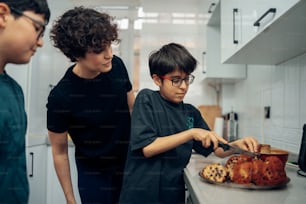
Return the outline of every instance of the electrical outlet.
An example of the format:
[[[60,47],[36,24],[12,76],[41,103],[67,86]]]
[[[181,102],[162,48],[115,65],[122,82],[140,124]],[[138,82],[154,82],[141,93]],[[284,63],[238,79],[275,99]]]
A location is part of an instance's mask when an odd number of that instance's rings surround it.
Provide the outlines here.
[[[269,119],[270,118],[271,108],[270,106],[265,106],[264,109],[264,115],[265,119]]]

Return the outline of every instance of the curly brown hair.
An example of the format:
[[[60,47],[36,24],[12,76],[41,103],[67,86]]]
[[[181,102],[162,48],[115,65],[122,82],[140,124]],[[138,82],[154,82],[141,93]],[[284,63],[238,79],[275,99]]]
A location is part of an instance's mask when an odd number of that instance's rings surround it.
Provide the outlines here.
[[[68,10],[53,23],[53,26],[50,32],[50,38],[54,46],[62,51],[64,55],[68,57],[72,62],[76,62],[77,58],[84,57],[87,52],[101,53],[108,46],[113,42],[119,43],[120,41],[118,38],[118,28],[116,23],[114,23],[114,18],[106,13],[101,13],[93,9],[81,7],[75,7],[75,8]]]

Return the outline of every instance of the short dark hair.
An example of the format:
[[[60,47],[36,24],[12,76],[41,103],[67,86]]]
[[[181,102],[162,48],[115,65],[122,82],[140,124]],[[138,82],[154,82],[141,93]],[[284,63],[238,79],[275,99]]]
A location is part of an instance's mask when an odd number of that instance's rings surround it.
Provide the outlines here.
[[[183,71],[183,72],[188,74],[192,73],[195,69],[197,65],[197,61],[196,60],[185,47],[179,44],[175,43],[171,43],[163,46],[158,50],[151,53],[149,57],[149,62],[150,74],[152,77],[154,73],[155,74],[159,76],[162,76],[166,74],[174,71],[177,70]]]
[[[47,22],[48,24],[50,17],[50,10],[48,5],[47,0],[0,0],[0,2],[7,4],[10,8],[12,7],[22,12],[27,11],[32,11],[36,13],[37,14],[41,14],[44,16],[46,24]],[[15,16],[19,16],[17,15],[15,14]]]
[[[81,6],[82,7],[76,7],[67,11],[61,16],[55,22],[50,32],[50,38],[53,42],[54,47],[59,49],[74,63],[78,57],[84,57],[87,52],[91,51],[95,53],[101,53],[108,46],[113,42],[119,42],[118,35],[118,30],[117,25],[112,17],[105,13],[101,13],[93,9],[89,8],[85,8]]]

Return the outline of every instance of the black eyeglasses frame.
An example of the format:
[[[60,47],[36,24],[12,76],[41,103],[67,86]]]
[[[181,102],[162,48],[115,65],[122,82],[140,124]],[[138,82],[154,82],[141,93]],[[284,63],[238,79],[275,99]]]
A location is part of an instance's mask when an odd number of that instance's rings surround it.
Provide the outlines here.
[[[161,79],[166,79],[171,81],[172,82],[172,86],[179,87],[182,85],[182,84],[184,80],[185,84],[189,85],[192,84],[195,78],[195,76],[191,74],[186,77],[182,79],[180,78],[174,77],[176,78],[169,77],[165,75],[159,76]]]
[[[44,34],[47,23],[43,23],[25,14],[21,11],[13,7],[10,7],[11,12],[18,15],[19,16],[23,16],[29,19],[35,24],[41,27],[41,29],[38,33],[37,31],[38,34],[37,39],[38,40],[44,36]]]

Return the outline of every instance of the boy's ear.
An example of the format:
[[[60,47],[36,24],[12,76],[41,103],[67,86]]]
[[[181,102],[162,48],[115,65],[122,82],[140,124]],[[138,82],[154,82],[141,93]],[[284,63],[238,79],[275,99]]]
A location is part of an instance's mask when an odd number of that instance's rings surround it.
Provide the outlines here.
[[[0,2],[0,28],[4,26],[6,21],[6,19],[8,15],[9,13],[10,15],[10,10],[7,4],[3,3]]]
[[[154,74],[152,76],[153,81],[157,86],[161,86],[162,83],[160,77],[158,75]]]

